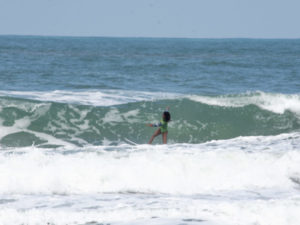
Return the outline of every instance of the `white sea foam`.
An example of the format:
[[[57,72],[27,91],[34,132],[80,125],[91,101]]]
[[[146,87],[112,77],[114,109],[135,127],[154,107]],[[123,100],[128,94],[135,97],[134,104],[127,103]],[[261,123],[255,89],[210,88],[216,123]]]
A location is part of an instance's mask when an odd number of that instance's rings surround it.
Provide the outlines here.
[[[20,200],[6,204],[6,207],[0,207],[0,223],[5,225],[26,224],[30,225],[41,224],[53,224],[57,225],[76,224],[93,224],[92,221],[96,224],[116,224],[121,225],[160,224],[165,225],[181,224],[226,225],[251,225],[255,224],[264,225],[298,225],[300,221],[299,204],[298,196],[290,197],[286,199],[278,198],[272,199],[256,198],[250,199],[242,198],[238,200],[215,197],[208,198],[195,196],[191,197],[170,196],[128,195],[125,194],[116,196],[99,195],[95,196],[83,196],[79,195],[73,196],[15,196]]]
[[[0,154],[0,177],[1,183],[0,194],[51,194],[56,193],[71,194],[115,192],[115,193],[132,191],[146,193],[188,194],[200,194],[217,191],[237,191],[242,190],[257,191],[265,189],[273,189],[287,191],[294,189],[295,183],[290,180],[291,176],[296,176],[300,169],[299,134],[287,136],[281,135],[274,137],[247,137],[221,141],[217,141],[196,145],[176,145],[151,147],[147,145],[143,145],[129,148],[125,145],[114,147],[87,147],[73,154],[64,154],[57,152],[29,148],[24,154],[9,154],[5,151]],[[102,151],[106,148],[119,150],[117,151]]]
[[[298,225],[300,221],[299,211],[300,199],[298,178],[300,181],[300,132],[273,136],[238,137],[234,139],[208,142],[201,144],[183,144],[151,146],[147,145],[131,146],[127,145],[113,146],[76,147],[66,146],[56,149],[42,149],[34,147],[16,148],[2,148],[0,152],[0,224],[12,225],[19,224],[50,224],[61,225],[72,224],[105,223],[125,225],[138,224],[179,224],[232,225],[257,225]]]
[[[188,98],[194,101],[199,102],[206,104],[227,107],[241,107],[252,104],[266,110],[281,114],[288,110],[289,110],[295,113],[300,114],[300,94],[279,94],[267,93],[259,91],[254,93],[249,93],[237,95],[227,95],[216,97],[203,96],[195,95],[188,96]]]

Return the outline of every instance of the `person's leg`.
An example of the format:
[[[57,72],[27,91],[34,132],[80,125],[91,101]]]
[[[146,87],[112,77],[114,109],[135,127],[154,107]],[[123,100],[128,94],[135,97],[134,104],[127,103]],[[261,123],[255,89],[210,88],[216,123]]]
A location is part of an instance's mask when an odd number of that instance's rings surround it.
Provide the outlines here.
[[[167,137],[168,131],[167,131],[163,133],[162,134],[163,144],[167,144]]]
[[[158,128],[152,136],[148,143],[148,144],[152,144],[153,141],[155,137],[161,134],[160,128]]]

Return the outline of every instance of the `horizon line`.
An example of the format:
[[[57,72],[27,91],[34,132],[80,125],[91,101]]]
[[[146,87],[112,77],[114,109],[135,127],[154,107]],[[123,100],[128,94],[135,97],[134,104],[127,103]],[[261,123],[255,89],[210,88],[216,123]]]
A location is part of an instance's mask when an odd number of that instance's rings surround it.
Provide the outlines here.
[[[140,39],[248,39],[277,40],[283,39],[290,40],[295,40],[300,39],[300,37],[191,37],[179,36],[175,37],[169,36],[118,36],[102,35],[104,36],[98,35],[60,35],[34,34],[0,34],[0,36],[13,36],[34,37],[51,37],[56,38],[54,37],[61,38],[111,38],[122,38],[127,39],[125,38],[130,38],[135,39],[133,38]]]

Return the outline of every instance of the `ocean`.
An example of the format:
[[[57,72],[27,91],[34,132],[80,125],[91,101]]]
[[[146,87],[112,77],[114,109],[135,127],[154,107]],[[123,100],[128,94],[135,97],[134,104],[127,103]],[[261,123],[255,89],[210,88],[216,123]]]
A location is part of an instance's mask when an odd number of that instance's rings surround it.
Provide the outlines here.
[[[0,225],[142,225],[153,224],[166,225],[300,225],[300,39],[192,39],[136,38],[64,37],[30,36],[0,36]],[[145,124],[158,122],[166,106],[170,107],[171,119],[169,123],[168,144],[162,146],[162,137],[157,137],[152,145],[146,144],[155,130]],[[133,146],[127,139],[138,144]]]

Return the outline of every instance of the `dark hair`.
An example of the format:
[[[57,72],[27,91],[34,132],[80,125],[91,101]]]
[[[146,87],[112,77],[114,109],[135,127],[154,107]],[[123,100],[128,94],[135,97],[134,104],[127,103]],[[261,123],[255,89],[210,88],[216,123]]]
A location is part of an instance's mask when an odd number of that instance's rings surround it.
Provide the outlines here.
[[[167,111],[166,110],[163,114],[164,115],[164,119],[167,123],[168,122],[171,120],[171,116],[169,112]]]

